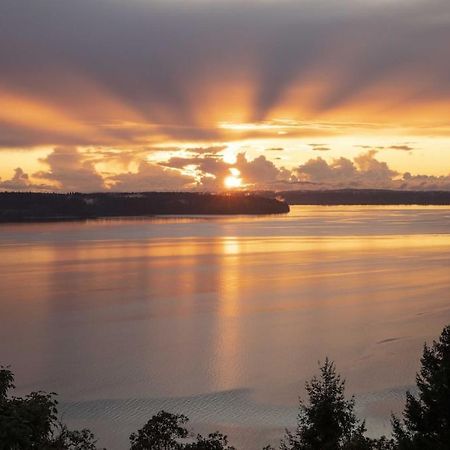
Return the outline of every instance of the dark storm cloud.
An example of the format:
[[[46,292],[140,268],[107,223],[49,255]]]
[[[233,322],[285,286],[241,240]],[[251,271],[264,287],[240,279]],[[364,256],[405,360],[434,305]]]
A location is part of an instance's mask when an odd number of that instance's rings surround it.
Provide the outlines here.
[[[293,84],[301,85],[313,74],[324,86],[324,91],[316,96],[314,108],[318,111],[326,111],[346,103],[377,82],[385,83],[396,96],[386,96],[385,101],[399,103],[450,97],[450,61],[448,57],[450,3],[446,0],[417,1],[389,3],[317,1],[238,2],[226,1],[207,2],[90,0],[65,1],[55,0],[2,0],[0,7],[1,24],[0,31],[0,89],[49,104],[70,114],[73,118],[94,128],[71,134],[5,121],[1,146],[56,142],[70,144],[125,142],[155,134],[166,135],[179,139],[215,139],[220,133],[212,126],[204,126],[199,118],[206,94],[206,86],[213,87],[212,97],[223,90],[243,74],[249,77],[255,94],[247,120],[263,120]],[[124,126],[104,128],[105,122],[131,120],[132,116],[137,120],[157,125],[148,130]]]

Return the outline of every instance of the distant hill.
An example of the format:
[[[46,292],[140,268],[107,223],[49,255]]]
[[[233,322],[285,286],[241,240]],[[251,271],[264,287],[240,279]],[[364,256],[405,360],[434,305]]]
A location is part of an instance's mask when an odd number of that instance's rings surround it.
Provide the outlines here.
[[[0,222],[83,219],[105,217],[171,215],[204,215],[215,214],[220,215],[243,214],[275,214],[289,212],[289,206],[282,200],[260,196],[248,193],[213,194],[201,193],[152,192],[146,193],[94,193],[90,194],[74,193],[65,194],[57,193],[44,193],[2,192],[0,196]]]
[[[450,191],[409,191],[393,190],[371,189],[343,189],[341,190],[303,190],[278,192],[277,195],[285,199],[288,204],[293,205],[415,205],[450,205]]]

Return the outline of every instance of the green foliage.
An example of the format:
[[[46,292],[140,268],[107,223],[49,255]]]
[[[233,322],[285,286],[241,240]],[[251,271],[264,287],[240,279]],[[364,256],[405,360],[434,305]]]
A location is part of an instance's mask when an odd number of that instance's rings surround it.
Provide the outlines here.
[[[345,381],[336,373],[335,364],[327,359],[320,369],[320,377],[314,376],[311,381],[306,383],[306,389],[309,399],[309,404],[300,401],[300,409],[297,428],[294,432],[288,432],[280,447],[284,450],[314,450],[361,449],[368,448],[368,440],[364,437],[365,429],[365,422],[357,420],[354,410],[355,401],[353,397],[349,400],[344,399]]]
[[[443,331],[438,341],[434,341],[431,347],[425,345],[421,362],[421,368],[416,377],[418,392],[418,398],[408,392],[402,421],[394,416],[392,422],[395,441],[399,449],[443,450],[450,448],[450,326],[446,326]]]
[[[183,415],[172,414],[164,411],[160,411],[155,415],[145,424],[143,428],[130,435],[131,446],[131,450],[178,450],[182,448],[182,444],[178,440],[188,437],[188,430],[183,426],[189,419]]]
[[[197,441],[193,443],[187,444],[182,449],[189,450],[234,450],[236,449],[228,444],[227,436],[222,434],[218,432],[215,432],[210,434],[205,438],[200,435],[197,435]]]
[[[54,393],[33,392],[24,397],[8,397],[8,392],[14,388],[14,376],[10,369],[2,366],[0,370],[0,450],[96,450],[94,436],[88,430],[76,431],[70,431],[58,422],[57,415],[57,402]]]

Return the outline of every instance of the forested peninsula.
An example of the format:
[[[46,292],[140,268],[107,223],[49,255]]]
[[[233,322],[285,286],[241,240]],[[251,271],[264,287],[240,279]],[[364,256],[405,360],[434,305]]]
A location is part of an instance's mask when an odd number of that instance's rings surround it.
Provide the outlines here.
[[[0,196],[0,222],[16,222],[62,220],[92,219],[106,217],[121,217],[167,215],[200,215],[277,214],[289,212],[289,205],[282,200],[260,196],[248,193],[227,193],[221,194],[199,193],[161,192],[135,193],[44,193],[22,192],[2,192]]]

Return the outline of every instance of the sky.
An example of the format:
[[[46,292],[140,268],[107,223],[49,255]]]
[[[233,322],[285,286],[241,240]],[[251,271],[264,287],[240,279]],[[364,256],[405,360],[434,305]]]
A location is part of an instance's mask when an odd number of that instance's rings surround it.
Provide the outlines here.
[[[354,188],[450,189],[450,4],[449,0],[203,0],[1,0],[0,13],[0,190],[71,191],[121,191],[184,190],[215,191],[237,188],[263,190]]]

